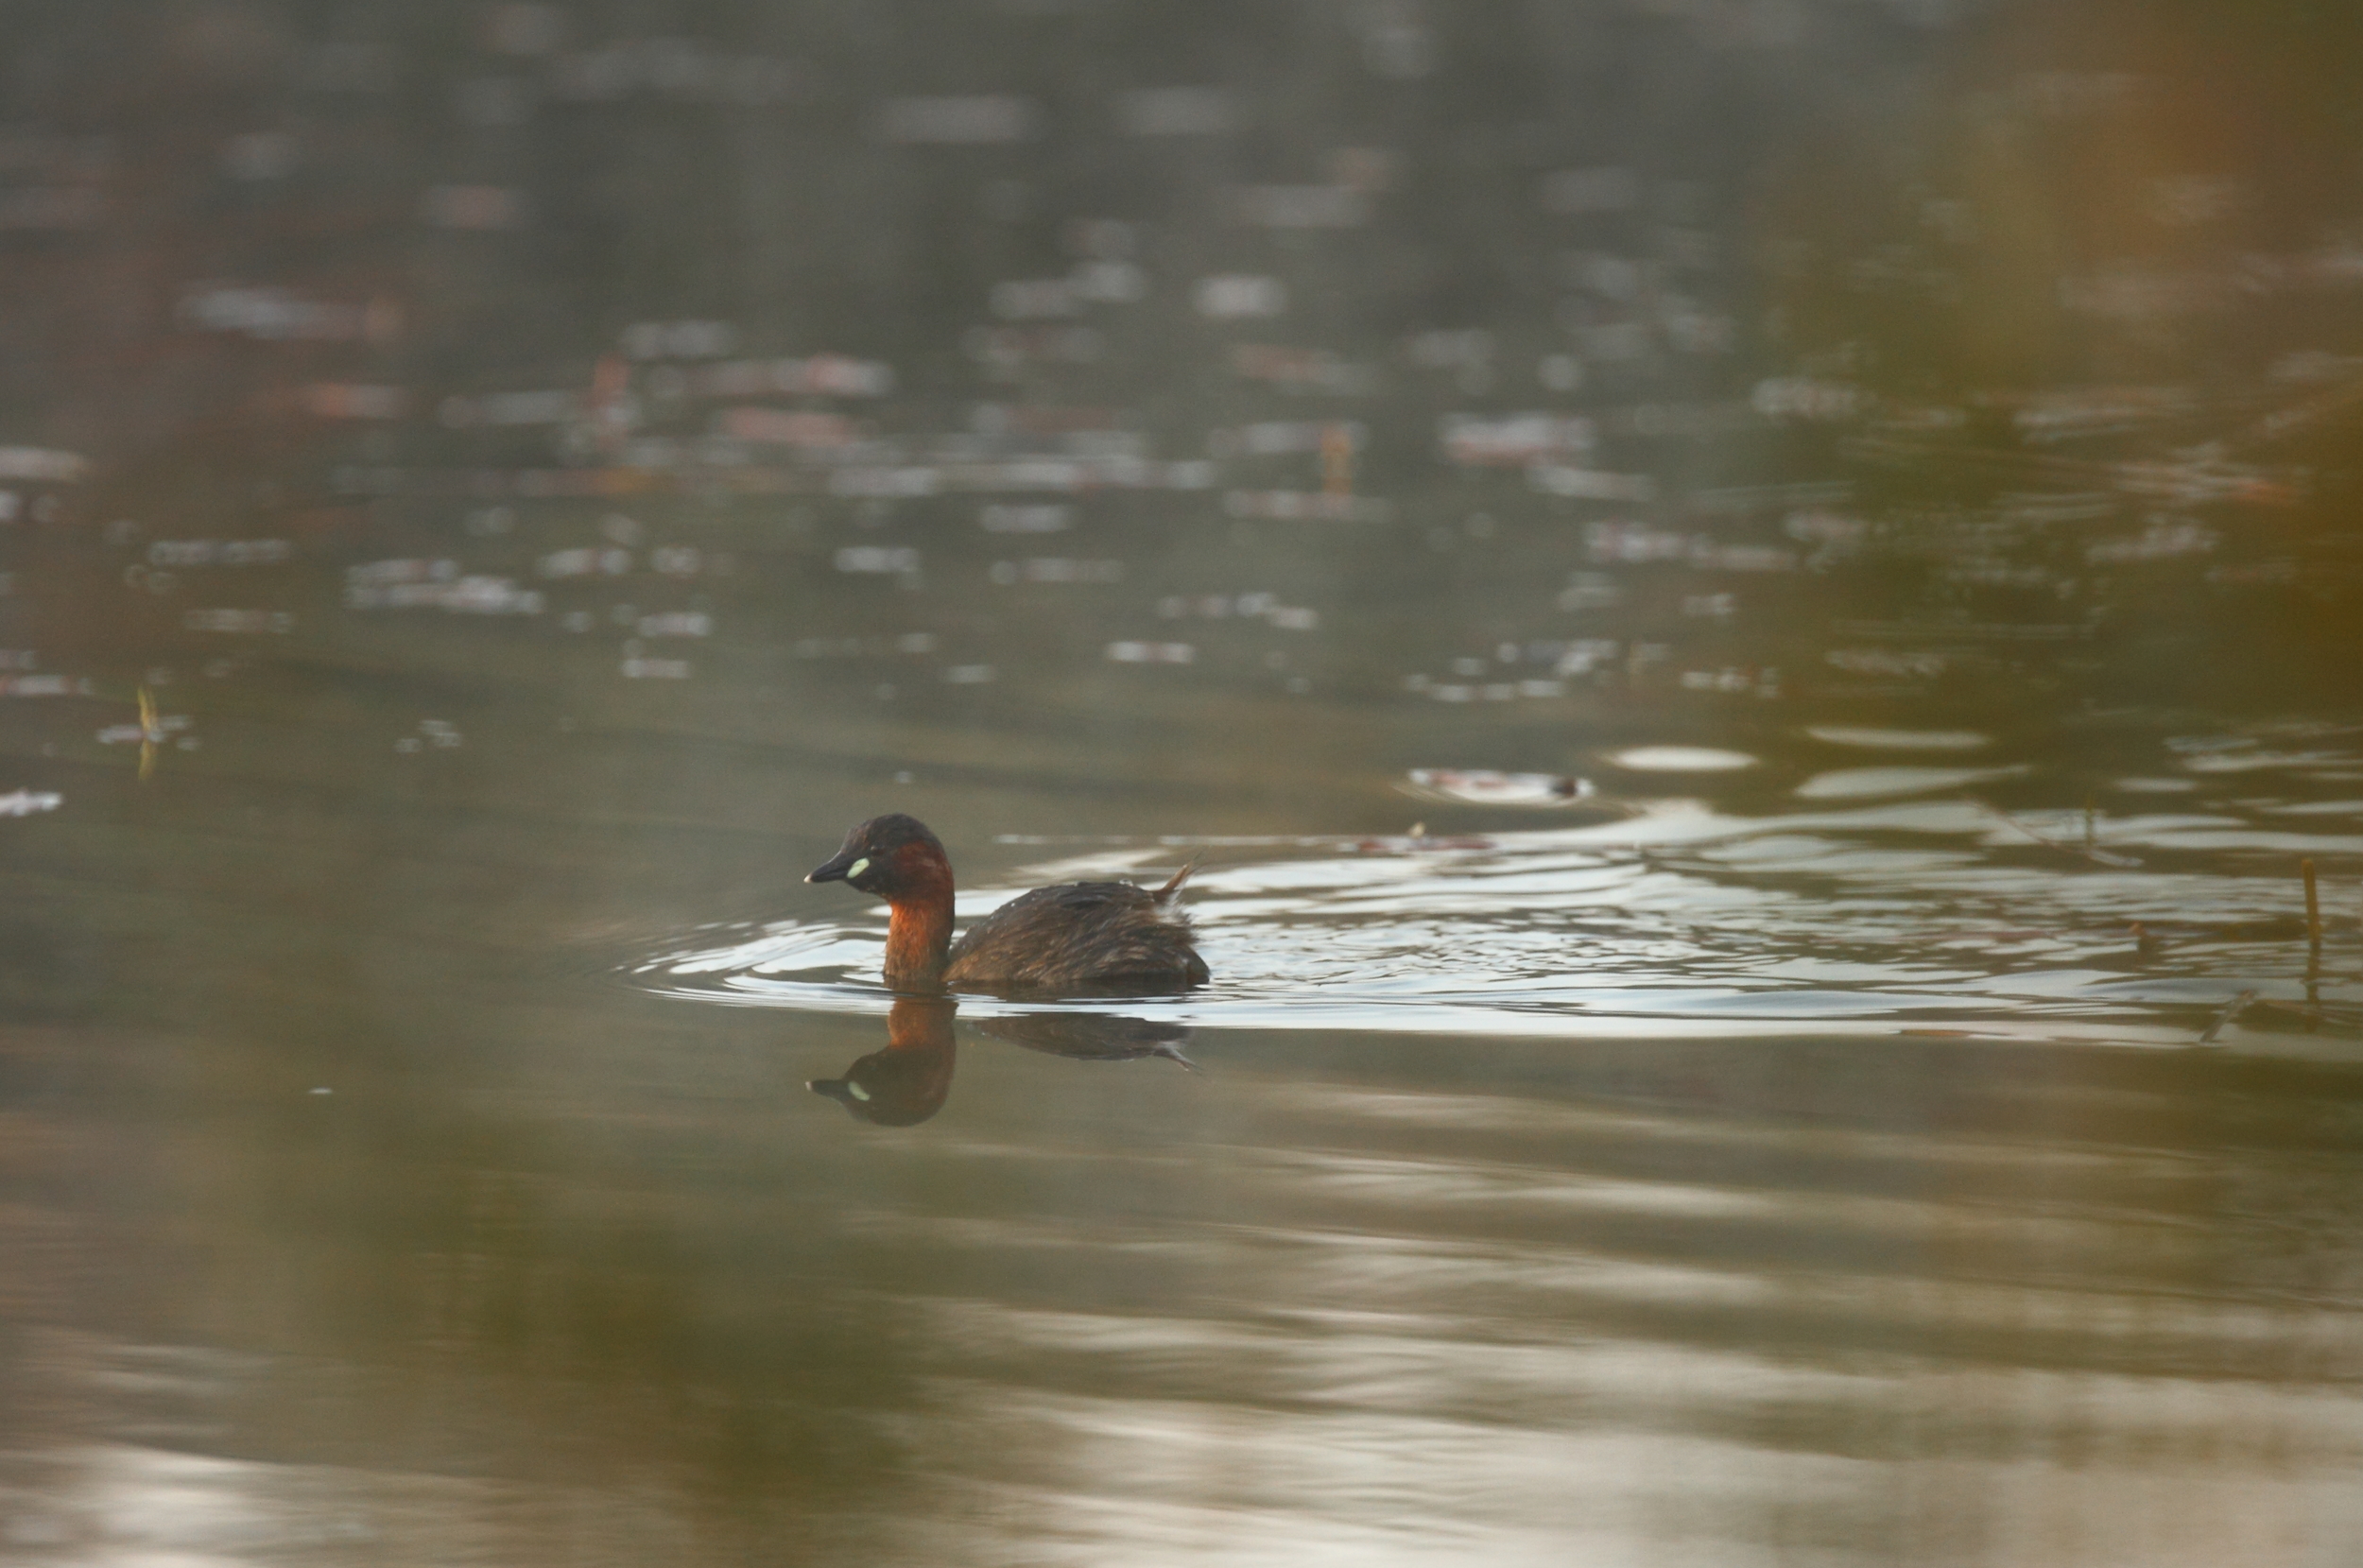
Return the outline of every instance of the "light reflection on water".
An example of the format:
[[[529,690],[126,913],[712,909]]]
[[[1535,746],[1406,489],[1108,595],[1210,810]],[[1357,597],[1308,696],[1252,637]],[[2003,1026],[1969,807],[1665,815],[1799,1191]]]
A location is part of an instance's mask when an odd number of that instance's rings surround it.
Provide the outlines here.
[[[1262,846],[1176,839],[1062,857],[1012,871],[1016,886],[1139,872],[1189,853],[1207,857],[1187,896],[1216,983],[1185,997],[1131,1003],[1136,1015],[1204,1026],[1586,1034],[1744,1025],[1889,1030],[1928,1023],[2130,1043],[2187,1043],[2238,992],[2320,1008],[2309,1047],[2362,1051],[2351,913],[2334,909],[2330,954],[2307,942],[2295,857],[2354,853],[2363,836],[2334,831],[2357,817],[2354,802],[2244,800],[2207,814],[2096,816],[2089,846],[2073,813],[2008,817],[1978,801],[1948,800],[1740,818],[1699,801],[1656,801],[1590,826],[1441,840],[1412,838]],[[675,996],[791,1008],[882,1010],[878,919],[834,912],[698,938],[634,966],[643,982]],[[964,894],[957,913],[971,920],[1010,894]],[[2303,835],[2262,825],[2298,812],[2308,819]],[[1018,1006],[971,999],[972,1017]]]
[[[1375,1562],[1564,1560],[1570,1542],[1606,1561],[1762,1560],[1767,1538],[1817,1541],[1816,1559],[2193,1563],[2249,1558],[2330,1564],[2354,1538],[2362,1343],[2350,1309],[2359,1212],[2334,1119],[2355,1113],[2350,1079],[2226,1076],[2221,1057],[2124,1069],[2078,1054],[1919,1042],[1875,1066],[1845,1048],[1705,1042],[1606,1046],[1578,1064],[1539,1045],[1425,1040],[1390,1050],[1302,1048],[1244,1037],[1193,1077],[1110,1074],[1020,1052],[993,1060],[929,1138],[897,1142],[768,1099],[753,1113],[577,1123],[588,1144],[560,1187],[475,1173],[468,1238],[429,1271],[437,1334],[422,1353],[389,1337],[360,1362],[48,1337],[38,1387],[77,1386],[102,1415],[89,1443],[0,1468],[15,1559],[47,1563],[182,1552],[197,1560],[618,1561],[795,1534],[865,1559],[1273,1561],[1284,1552]],[[811,1418],[858,1459],[818,1494],[798,1495],[763,1435]],[[747,1221],[806,1230],[824,1213],[839,1258],[755,1242]],[[760,1348],[776,1332],[804,1353],[846,1357],[846,1379],[817,1382]],[[361,1397],[397,1419],[373,1437],[308,1422]],[[817,1298],[851,1289],[862,1328],[814,1343]],[[437,1183],[440,1161],[387,1146],[374,1178]],[[668,1283],[603,1345],[595,1318],[657,1284]],[[449,1470],[455,1431],[472,1432],[488,1474]],[[287,1264],[336,1233],[309,1237],[254,1238]],[[228,1421],[247,1453],[201,1457]]]

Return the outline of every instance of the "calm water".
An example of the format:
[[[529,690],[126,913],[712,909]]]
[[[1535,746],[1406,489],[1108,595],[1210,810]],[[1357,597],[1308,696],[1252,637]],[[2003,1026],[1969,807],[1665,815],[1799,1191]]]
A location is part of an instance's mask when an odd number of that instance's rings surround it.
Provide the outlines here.
[[[2352,24],[2249,9],[1768,4],[1138,6],[489,6],[383,20],[332,6],[18,7],[0,82],[0,1562],[27,1565],[849,1563],[2345,1564],[2363,1537],[2363,547],[2354,519],[2363,421],[2363,141],[2341,77]],[[931,823],[959,867],[964,919],[1044,880],[1196,871],[1189,899],[1216,983],[1179,998],[921,1002],[881,989],[881,908],[802,877],[857,818],[891,808]]]

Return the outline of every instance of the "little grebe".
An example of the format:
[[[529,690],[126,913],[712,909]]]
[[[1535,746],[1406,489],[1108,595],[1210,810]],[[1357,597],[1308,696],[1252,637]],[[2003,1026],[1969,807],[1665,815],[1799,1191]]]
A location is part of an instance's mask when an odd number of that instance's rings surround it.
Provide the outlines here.
[[[1208,981],[1208,968],[1192,945],[1187,919],[1177,904],[1189,866],[1153,892],[1124,882],[1068,883],[1034,889],[991,912],[953,943],[954,876],[941,844],[924,825],[904,814],[874,818],[852,829],[838,853],[808,875],[807,883],[838,881],[886,899],[891,908],[884,979],[897,991],[973,990],[1042,992],[1112,989],[1169,990]]]

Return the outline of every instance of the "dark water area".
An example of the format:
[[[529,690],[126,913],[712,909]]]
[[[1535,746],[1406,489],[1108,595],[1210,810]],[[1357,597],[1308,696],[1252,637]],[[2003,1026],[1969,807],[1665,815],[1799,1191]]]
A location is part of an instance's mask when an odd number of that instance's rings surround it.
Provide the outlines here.
[[[1802,1],[424,5],[10,5],[0,84],[0,1564],[1483,1563],[2348,1565],[2363,1524],[2363,135],[2347,76],[2363,26],[2320,7]],[[1164,996],[897,998],[882,986],[883,907],[803,878],[863,817],[918,815],[950,848],[965,922],[1044,882],[1193,874],[1185,895],[1214,982]]]

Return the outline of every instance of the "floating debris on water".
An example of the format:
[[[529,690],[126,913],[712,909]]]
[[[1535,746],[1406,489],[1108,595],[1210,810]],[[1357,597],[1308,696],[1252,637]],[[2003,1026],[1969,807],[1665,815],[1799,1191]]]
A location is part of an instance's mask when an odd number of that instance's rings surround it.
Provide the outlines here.
[[[2258,997],[2258,992],[2252,989],[2245,989],[2235,993],[2218,1011],[2196,1040],[2195,1044],[2205,1045],[2214,1043],[2221,1031],[2238,1019]]]
[[[1453,769],[1417,768],[1408,771],[1405,793],[1458,803],[1550,808],[1571,805],[1597,795],[1597,788],[1588,780],[1569,775]]]
[[[2099,849],[2088,840],[2096,835],[2096,824],[2088,823],[2086,831],[2088,841],[2080,844],[2065,842],[2044,834],[1987,801],[1968,796],[1969,802],[2013,831],[2047,848],[2080,856],[2099,864],[2129,869],[2140,867],[2144,862],[2137,857]],[[2010,769],[2005,771],[2021,772],[2025,769]]]

